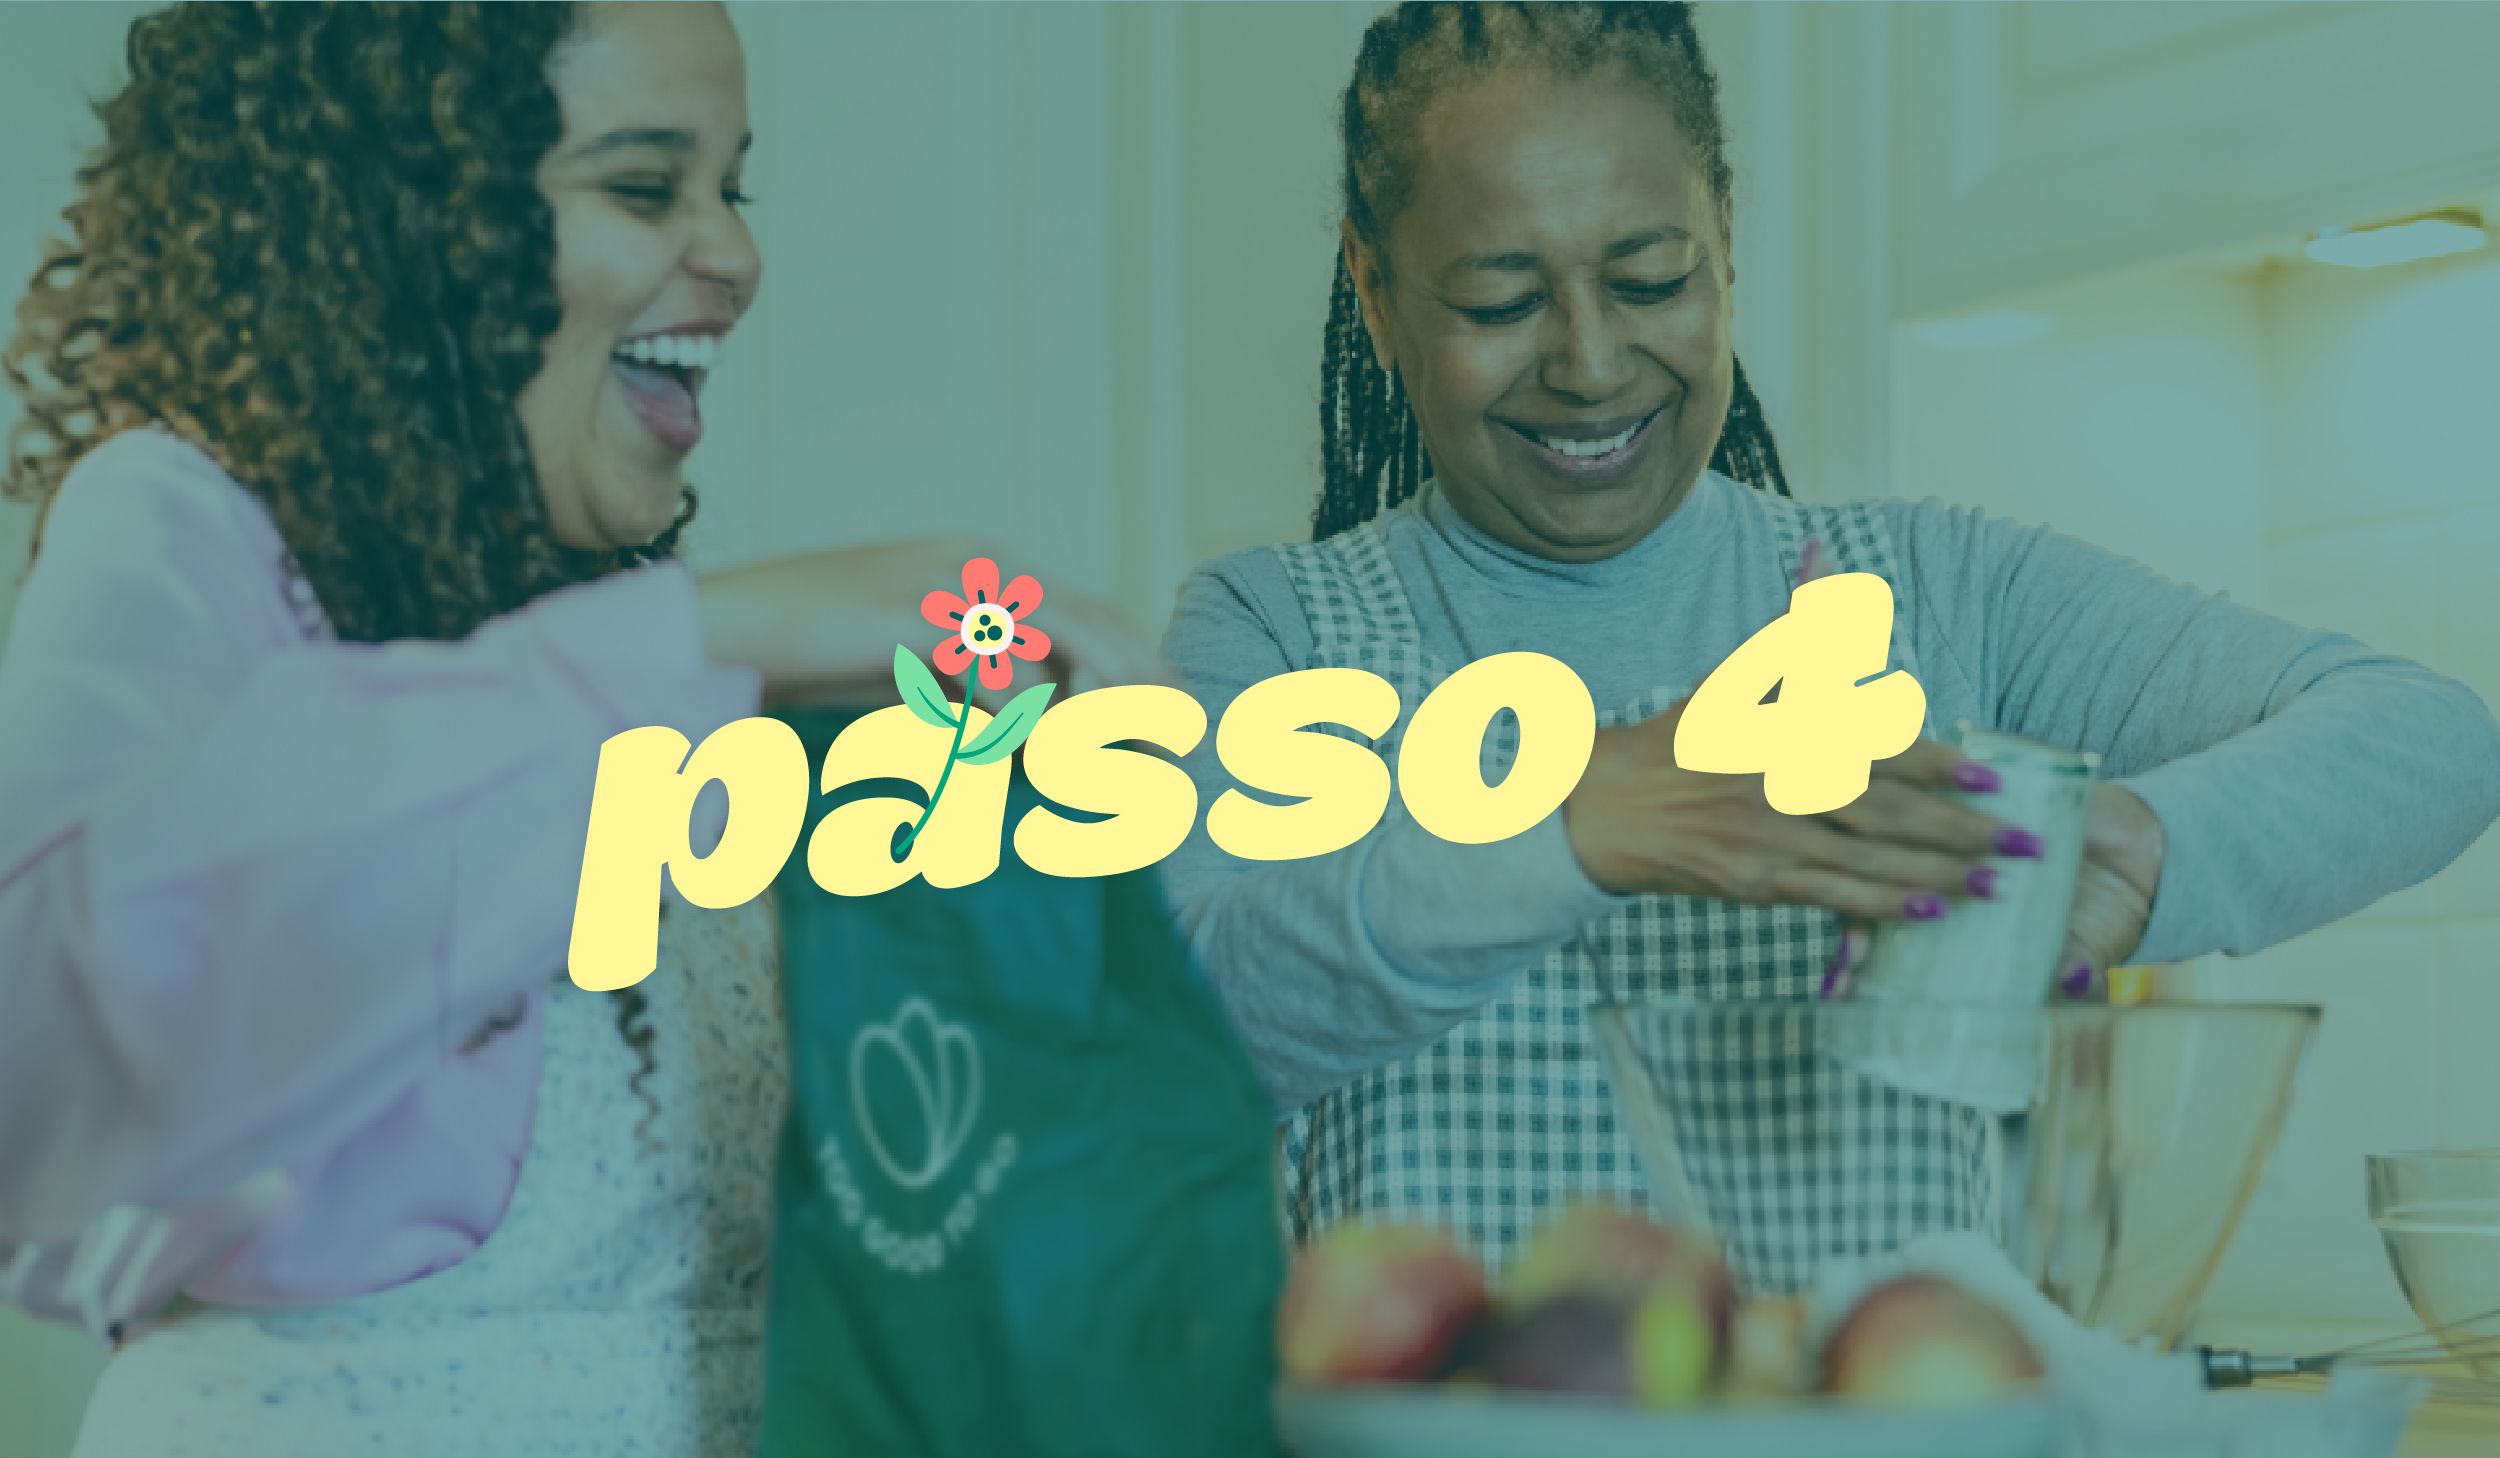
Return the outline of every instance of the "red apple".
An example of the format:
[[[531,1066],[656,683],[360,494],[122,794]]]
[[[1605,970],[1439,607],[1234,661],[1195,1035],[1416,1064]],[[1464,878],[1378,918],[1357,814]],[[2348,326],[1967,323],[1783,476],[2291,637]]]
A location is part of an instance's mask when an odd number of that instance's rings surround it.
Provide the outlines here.
[[[1485,1380],[1499,1387],[1618,1398],[1657,1408],[1683,1407],[1702,1399],[1712,1384],[1720,1348],[1712,1320],[1679,1284],[1665,1283],[1642,1295],[1584,1289],[1566,1291],[1497,1318],[1488,1335],[1482,1369]]]
[[[1278,1315],[1283,1371],[1294,1380],[1319,1384],[1427,1380],[1444,1374],[1462,1352],[1490,1306],[1480,1266],[1444,1233],[1423,1227],[1346,1225],[1326,1232],[1297,1255]]]
[[[1887,1281],[1865,1294],[1827,1339],[1823,1351],[1821,1386],[1823,1391],[1868,1403],[1905,1408],[1936,1409],[1981,1405],[2044,1375],[2040,1359],[2017,1325],[2003,1312],[1946,1278],[1916,1273]]]
[[[1629,1210],[1590,1204],[1568,1210],[1534,1235],[1501,1290],[1498,1319],[1489,1337],[1484,1375],[1496,1385],[1610,1396],[1662,1407],[1687,1405],[1703,1396],[1722,1373],[1734,1287],[1716,1243],[1694,1232],[1663,1226]]]
[[[1634,1211],[1593,1203],[1569,1208],[1533,1236],[1503,1284],[1500,1300],[1505,1308],[1518,1311],[1565,1291],[1588,1290],[1640,1295],[1663,1283],[1681,1286],[1696,1298],[1723,1334],[1725,1314],[1735,1303],[1734,1285],[1718,1244],[1701,1232],[1659,1224]]]

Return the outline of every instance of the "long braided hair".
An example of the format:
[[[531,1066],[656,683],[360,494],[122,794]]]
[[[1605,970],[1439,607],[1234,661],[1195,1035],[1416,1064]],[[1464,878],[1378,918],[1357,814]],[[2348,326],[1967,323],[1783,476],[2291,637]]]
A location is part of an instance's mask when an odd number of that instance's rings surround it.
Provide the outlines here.
[[[1341,105],[1342,203],[1346,220],[1376,251],[1413,181],[1419,120],[1432,100],[1455,83],[1519,62],[1578,77],[1612,63],[1663,95],[1705,172],[1724,224],[1732,218],[1732,183],[1715,75],[1703,53],[1688,3],[1440,4],[1409,1],[1369,25]],[[1432,469],[1398,376],[1379,367],[1366,333],[1355,283],[1339,249],[1323,343],[1321,401],[1325,489],[1314,516],[1314,540],[1340,533],[1413,496]],[[1729,410],[1710,465],[1730,478],[1782,496],[1791,494],[1761,408],[1738,363]]]

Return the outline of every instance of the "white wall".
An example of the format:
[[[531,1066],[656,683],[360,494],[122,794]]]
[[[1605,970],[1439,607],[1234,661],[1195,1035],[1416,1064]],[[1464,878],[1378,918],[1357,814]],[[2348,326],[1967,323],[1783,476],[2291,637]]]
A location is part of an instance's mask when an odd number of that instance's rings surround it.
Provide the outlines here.
[[[1183,478],[1164,486],[1185,499],[1185,553],[1193,562],[1256,544],[1306,536],[1319,487],[1318,369],[1337,235],[1336,107],[1372,6],[1357,3],[1301,6],[1206,5],[1180,8],[1181,149],[1188,162],[1180,196],[1181,305],[1175,320],[1183,368]]]
[[[68,0],[49,0],[0,10],[0,128],[0,216],[0,324],[0,330],[12,330],[14,305],[40,255],[39,240],[67,236],[58,215],[74,196],[73,173],[85,148],[101,135],[87,104],[108,93],[120,74],[121,40],[131,19],[154,7],[127,3],[76,4]],[[4,631],[20,577],[32,517],[12,503],[0,503],[0,631]],[[15,393],[0,387],[0,440],[21,414]]]
[[[2253,602],[2263,584],[2266,340],[2258,286],[2241,274],[2174,268],[2093,281],[2005,301],[2002,313],[2036,316],[2052,331],[2037,338],[1993,348],[1957,349],[1933,342],[1915,324],[1898,332],[1894,385],[1897,404],[1893,490],[1912,499],[1931,496],[2065,531],[2178,579]]]
[[[708,496],[696,557],[711,562],[978,521],[1063,580],[1115,601],[1143,631],[1158,634],[1180,580],[1200,560],[1304,533],[1318,486],[1317,366],[1335,236],[1335,106],[1372,4],[857,7],[732,4],[747,42],[757,142],[754,221],[770,270],[762,301],[707,398],[717,432],[695,464]]]
[[[768,264],[765,288],[707,398],[719,435],[693,465],[711,514],[695,542],[699,560],[718,561],[926,531],[975,529],[1001,544],[1010,570],[1124,599],[1135,585],[1117,530],[1113,327],[1120,281],[1112,236],[1114,92],[1109,12],[1101,6],[739,6],[733,7],[747,45],[756,147],[749,185],[762,202],[750,213]]]
[[[84,148],[100,134],[85,103],[106,93],[120,72],[121,38],[131,18],[150,6],[114,3],[79,4],[56,2],[0,8],[0,139],[0,219],[0,291],[12,308],[38,256],[38,239],[66,234],[57,214],[73,197],[72,173]],[[67,1452],[103,1352],[84,1337],[66,1329],[39,1325],[0,1306],[0,1419],[9,1453],[42,1458]],[[4,634],[20,578],[32,513],[11,504],[0,504],[0,634]],[[0,439],[19,415],[16,395],[0,388]],[[0,309],[0,328],[12,316]]]

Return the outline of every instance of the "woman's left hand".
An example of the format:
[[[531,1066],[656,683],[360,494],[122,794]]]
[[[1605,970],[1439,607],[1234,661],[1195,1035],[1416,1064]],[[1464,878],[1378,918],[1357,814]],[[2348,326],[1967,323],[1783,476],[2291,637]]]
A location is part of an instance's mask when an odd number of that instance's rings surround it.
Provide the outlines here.
[[[2071,995],[2090,995],[2111,967],[2121,965],[2135,953],[2148,923],[2163,864],[2166,840],[2160,820],[2138,795],[2122,786],[2105,782],[2096,786],[2087,817],[2087,845],[2079,871],[2065,949],[2059,961],[2059,989]]]

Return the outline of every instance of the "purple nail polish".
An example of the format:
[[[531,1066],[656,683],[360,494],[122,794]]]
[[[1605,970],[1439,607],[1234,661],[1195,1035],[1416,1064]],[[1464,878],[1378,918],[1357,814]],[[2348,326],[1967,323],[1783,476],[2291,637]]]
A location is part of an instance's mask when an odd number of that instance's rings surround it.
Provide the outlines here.
[[[1860,934],[1856,927],[1842,926],[1833,957],[1825,969],[1819,992],[1821,1000],[1834,1000],[1845,996],[1859,958]]]
[[[1923,921],[1941,919],[1946,913],[1946,907],[1941,898],[1931,893],[1919,893],[1906,899],[1903,904],[1905,913],[1910,919]]]
[[[2068,971],[2060,980],[2060,988],[2068,997],[2080,999],[2086,997],[2094,990],[2095,974],[2093,967],[2087,963],[2079,963]]]
[[[1989,766],[1975,762],[1966,761],[1957,765],[1952,773],[1953,782],[1963,790],[1978,793],[1993,792],[2001,789],[2001,779],[1997,772]]]
[[[2000,853],[2011,857],[2038,859],[2043,855],[2043,843],[2033,832],[2009,826],[2000,828],[1996,835],[1995,844]]]
[[[1983,898],[1993,898],[1996,886],[1997,872],[1993,867],[1981,866],[1972,869],[1965,878],[1965,884],[1973,895]]]
[[[1818,555],[1820,550],[1819,540],[1809,538],[1801,554],[1796,574],[1795,585],[1800,587],[1815,579]]]

